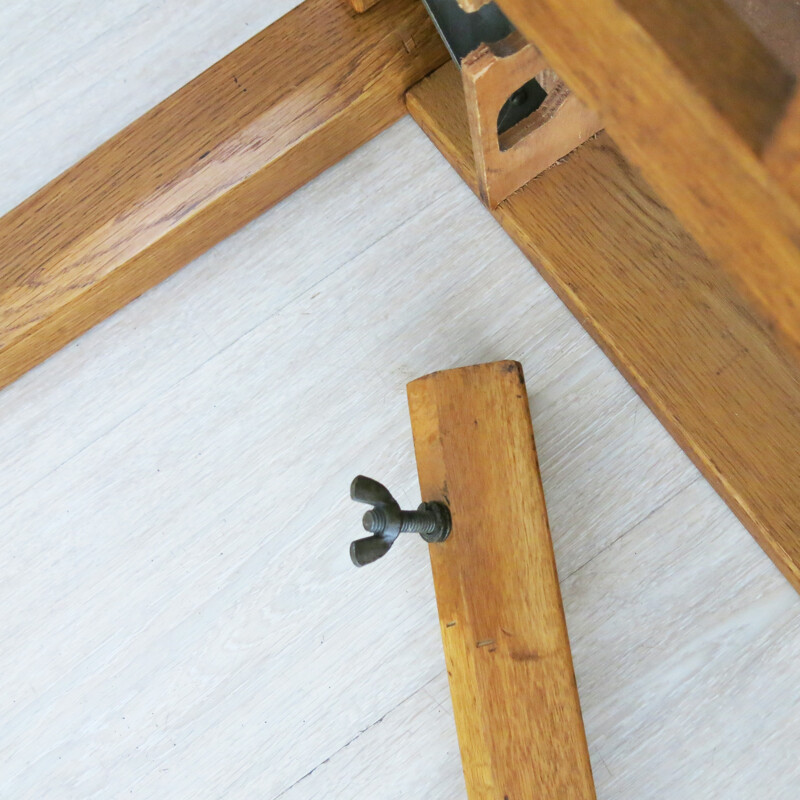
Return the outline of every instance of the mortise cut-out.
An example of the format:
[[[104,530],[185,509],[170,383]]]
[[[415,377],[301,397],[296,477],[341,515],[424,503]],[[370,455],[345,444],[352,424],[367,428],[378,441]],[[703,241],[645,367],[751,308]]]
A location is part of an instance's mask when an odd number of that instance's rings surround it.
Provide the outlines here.
[[[482,45],[465,57],[461,64],[461,76],[473,149],[480,197],[489,208],[494,208],[508,196],[579,145],[599,129],[600,121],[596,113],[586,107],[570,92],[533,44],[514,33],[499,42]],[[509,106],[521,106],[524,99],[530,110],[509,119]],[[524,88],[534,92],[521,97],[520,90]]]
[[[540,72],[512,95],[502,109],[498,118],[498,145],[501,152],[507,151],[513,147],[530,133],[540,127],[553,118],[564,103],[568,95],[568,89],[552,69],[546,68]],[[541,98],[535,105],[529,103],[530,108],[524,116],[519,116],[510,124],[505,124],[501,130],[500,118],[505,110],[517,93],[524,90],[529,91],[534,84],[539,89]]]
[[[535,77],[525,83],[510,95],[498,113],[497,124],[497,131],[498,137],[532,114],[540,107],[547,97],[548,92]]]

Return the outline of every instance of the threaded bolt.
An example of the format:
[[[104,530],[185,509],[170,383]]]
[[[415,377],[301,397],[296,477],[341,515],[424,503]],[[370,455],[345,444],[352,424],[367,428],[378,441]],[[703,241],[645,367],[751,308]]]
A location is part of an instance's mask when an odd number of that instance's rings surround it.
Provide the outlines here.
[[[436,530],[438,521],[434,513],[427,510],[419,510],[415,511],[401,511],[401,532],[414,532],[422,534],[431,534]]]
[[[400,532],[406,532],[419,533],[426,541],[435,542],[444,541],[450,530],[450,516],[446,507],[438,503],[422,503],[417,511],[400,511]],[[363,514],[362,523],[365,530],[374,534],[380,534],[385,531],[387,524],[387,518],[383,509],[376,507]]]

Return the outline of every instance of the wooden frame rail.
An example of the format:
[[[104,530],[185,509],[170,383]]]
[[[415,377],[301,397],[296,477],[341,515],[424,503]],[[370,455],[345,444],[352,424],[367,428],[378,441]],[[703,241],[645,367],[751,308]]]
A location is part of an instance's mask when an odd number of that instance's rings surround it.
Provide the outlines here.
[[[405,114],[404,91],[447,59],[446,51],[419,0],[385,0],[368,14],[358,14],[341,0],[308,0],[265,29],[0,219],[0,387],[6,385],[71,340],[239,228]]]
[[[771,326],[800,357],[800,207],[798,124],[795,75],[772,55],[724,0],[540,0],[498,0],[501,7],[525,36],[538,46],[550,64],[585,103],[599,112],[605,126],[627,159],[638,168],[705,251],[725,268]]]

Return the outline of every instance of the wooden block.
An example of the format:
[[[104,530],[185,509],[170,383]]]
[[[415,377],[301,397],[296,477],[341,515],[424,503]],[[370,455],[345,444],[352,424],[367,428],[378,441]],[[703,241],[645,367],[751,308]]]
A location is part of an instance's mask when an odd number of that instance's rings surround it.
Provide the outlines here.
[[[381,0],[350,0],[352,7],[359,13],[363,13],[372,7]]]
[[[796,490],[800,469],[800,369],[779,350],[726,277],[706,256],[605,134],[601,134],[506,200],[493,214],[600,345],[796,589],[800,590],[800,493]],[[408,93],[409,112],[474,190],[477,184],[458,70],[447,64]]]
[[[603,123],[627,159],[638,169],[709,255],[725,268],[767,323],[800,357],[800,207],[764,163],[763,152],[792,99],[795,78],[746,27],[724,0],[539,0],[499,0],[499,5],[523,35],[536,44],[554,70],[583,101],[600,113]]]
[[[234,231],[405,114],[404,90],[447,59],[447,53],[425,10],[417,0],[385,0],[371,14],[357,15],[340,0],[308,0],[229,55],[0,219],[0,387],[6,385],[69,341]]]
[[[422,498],[448,503],[452,516],[453,529],[446,542],[429,546],[449,680],[469,800],[543,798],[570,800],[594,798],[595,794],[538,465],[522,368],[517,362],[504,361],[435,373],[408,384],[408,395]]]
[[[484,202],[492,209],[514,191],[581,144],[601,127],[598,115],[589,109],[575,96],[549,67],[534,45],[525,41],[518,33],[513,33],[500,42],[482,45],[466,56],[461,65],[465,97],[479,184],[479,194]],[[533,77],[548,94],[537,110],[498,137],[498,116],[509,97]]]

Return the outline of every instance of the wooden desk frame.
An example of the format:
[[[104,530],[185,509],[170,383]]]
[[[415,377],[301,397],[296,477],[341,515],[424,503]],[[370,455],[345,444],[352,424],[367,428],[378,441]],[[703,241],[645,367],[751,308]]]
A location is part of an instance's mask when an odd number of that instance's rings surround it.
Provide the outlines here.
[[[493,213],[662,421],[796,589],[800,590],[800,268],[800,105],[793,75],[767,52],[721,1],[545,0],[536,4],[499,0],[513,21],[538,47],[580,98],[600,113],[610,135],[600,135],[501,203]],[[383,0],[359,14],[343,0],[308,0],[229,55],[0,219],[0,387],[7,384],[387,127],[408,110],[469,184],[475,187],[474,168],[464,134],[463,99],[445,50],[418,0]],[[705,42],[727,43],[726,57],[702,50]]]

